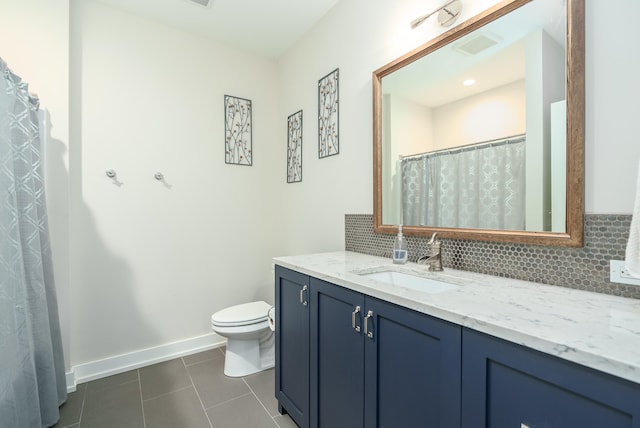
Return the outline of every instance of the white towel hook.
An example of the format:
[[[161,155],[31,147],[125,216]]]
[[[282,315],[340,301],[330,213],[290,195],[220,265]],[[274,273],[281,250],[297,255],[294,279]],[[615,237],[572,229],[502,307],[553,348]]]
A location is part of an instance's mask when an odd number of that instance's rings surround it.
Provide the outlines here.
[[[116,172],[114,169],[107,169],[105,172],[106,176],[111,179],[113,184],[119,187],[123,185],[124,184],[118,180]]]

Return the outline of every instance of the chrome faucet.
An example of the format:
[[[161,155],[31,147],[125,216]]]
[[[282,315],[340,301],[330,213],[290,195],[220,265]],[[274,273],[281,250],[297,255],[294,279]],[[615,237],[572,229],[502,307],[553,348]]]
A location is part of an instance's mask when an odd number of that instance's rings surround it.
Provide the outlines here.
[[[441,241],[437,239],[437,232],[434,232],[427,244],[429,248],[428,254],[417,259],[418,264],[426,264],[428,270],[433,271],[443,271],[441,249]]]

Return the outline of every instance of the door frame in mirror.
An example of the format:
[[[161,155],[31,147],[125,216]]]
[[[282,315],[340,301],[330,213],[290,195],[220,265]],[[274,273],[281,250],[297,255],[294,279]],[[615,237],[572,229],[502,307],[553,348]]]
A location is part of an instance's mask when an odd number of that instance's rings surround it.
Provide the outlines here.
[[[585,0],[567,0],[567,22],[566,83],[567,98],[566,135],[567,139],[566,162],[566,229],[564,233],[484,229],[431,227],[425,226],[403,226],[403,233],[408,235],[427,236],[437,232],[443,238],[476,240],[552,246],[581,247],[583,243],[585,146],[584,141],[585,81]],[[373,96],[373,167],[374,232],[384,234],[397,234],[397,225],[382,225],[382,78],[444,46],[534,0],[507,0],[496,5],[382,67],[374,71],[372,76]]]

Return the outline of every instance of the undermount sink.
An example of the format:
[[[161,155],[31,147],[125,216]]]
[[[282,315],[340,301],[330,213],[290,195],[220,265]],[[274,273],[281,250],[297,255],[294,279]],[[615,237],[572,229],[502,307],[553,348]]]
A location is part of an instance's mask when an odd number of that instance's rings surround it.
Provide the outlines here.
[[[433,279],[418,276],[392,270],[386,270],[368,273],[361,273],[358,275],[386,283],[392,285],[429,293],[439,293],[454,290],[460,287],[458,285]]]

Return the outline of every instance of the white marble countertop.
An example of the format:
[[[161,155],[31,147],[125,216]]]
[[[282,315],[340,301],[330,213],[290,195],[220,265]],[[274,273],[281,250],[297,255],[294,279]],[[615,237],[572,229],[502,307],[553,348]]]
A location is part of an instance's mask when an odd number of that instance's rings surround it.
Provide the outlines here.
[[[428,272],[425,266],[413,263],[394,265],[390,259],[351,252],[335,252],[273,258],[274,263],[326,281],[442,319],[522,345],[635,382],[640,384],[640,300],[583,291],[444,268],[444,272]],[[439,293],[428,293],[390,285],[358,274],[364,271],[396,268],[400,270],[413,270],[425,277],[461,285],[457,289]]]

